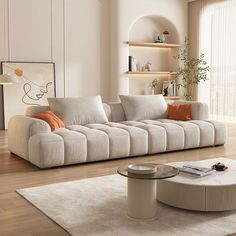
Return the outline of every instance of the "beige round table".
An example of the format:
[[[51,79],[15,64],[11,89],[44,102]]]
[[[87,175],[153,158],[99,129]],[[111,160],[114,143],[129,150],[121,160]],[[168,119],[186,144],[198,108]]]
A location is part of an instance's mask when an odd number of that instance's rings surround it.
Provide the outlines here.
[[[181,162],[169,163],[167,164],[176,167],[180,167],[184,165],[189,164],[196,165],[202,167],[210,167],[219,162],[221,162],[228,166],[228,169],[224,171],[217,171],[212,174],[208,176],[202,177],[194,177],[187,174],[183,174],[181,173],[177,176],[167,180],[161,180],[157,181],[157,200],[161,201],[161,202],[175,207],[199,211],[223,211],[232,210],[236,209],[236,161],[231,159],[225,158],[216,158],[207,160],[192,162]]]
[[[156,165],[156,172],[152,174],[135,174],[128,172],[128,165],[118,168],[117,172],[121,175],[128,178],[127,184],[128,212],[128,216],[132,218],[139,219],[150,219],[155,217],[156,215],[157,202],[156,199],[156,188],[157,184],[156,183],[157,179],[163,179],[172,177],[178,174],[180,172],[175,167],[164,165],[160,165],[154,164],[152,165]]]

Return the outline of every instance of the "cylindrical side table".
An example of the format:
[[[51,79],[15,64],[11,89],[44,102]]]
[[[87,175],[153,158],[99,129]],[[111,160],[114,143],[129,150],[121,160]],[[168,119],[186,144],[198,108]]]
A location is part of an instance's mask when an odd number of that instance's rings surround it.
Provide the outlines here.
[[[118,168],[117,172],[121,175],[128,178],[127,181],[127,188],[128,210],[128,216],[132,218],[139,219],[150,219],[155,217],[157,208],[156,195],[156,185],[157,187],[156,180],[159,179],[163,179],[172,177],[177,175],[179,172],[177,168],[170,166],[153,164],[156,165],[156,172],[152,174],[135,174],[128,172],[128,165]]]
[[[143,219],[152,218],[156,216],[156,180],[152,180],[138,179],[128,178],[128,216],[135,218]]]

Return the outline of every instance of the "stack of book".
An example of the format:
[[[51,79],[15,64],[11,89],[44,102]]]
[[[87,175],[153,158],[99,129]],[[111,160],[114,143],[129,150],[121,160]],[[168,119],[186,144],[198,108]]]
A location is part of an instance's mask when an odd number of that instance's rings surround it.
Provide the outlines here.
[[[201,177],[209,175],[215,172],[215,170],[211,168],[199,167],[200,166],[188,165],[183,165],[183,166],[178,168],[180,172],[186,173],[192,175]]]

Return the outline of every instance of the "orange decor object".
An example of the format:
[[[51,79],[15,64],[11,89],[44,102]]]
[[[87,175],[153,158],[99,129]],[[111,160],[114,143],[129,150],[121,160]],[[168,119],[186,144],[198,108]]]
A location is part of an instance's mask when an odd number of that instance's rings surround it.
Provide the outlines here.
[[[187,104],[175,105],[168,104],[168,119],[176,120],[185,121],[191,120],[191,104]]]
[[[43,120],[48,123],[51,128],[52,132],[53,131],[59,128],[65,128],[65,126],[62,120],[52,112],[50,111],[44,111],[46,112],[41,112],[37,114],[34,118],[36,118],[42,120]]]

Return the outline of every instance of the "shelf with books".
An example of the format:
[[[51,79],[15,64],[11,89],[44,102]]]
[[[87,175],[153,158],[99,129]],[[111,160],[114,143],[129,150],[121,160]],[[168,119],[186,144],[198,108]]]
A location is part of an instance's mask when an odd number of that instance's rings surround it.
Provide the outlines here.
[[[177,93],[177,83],[176,79],[177,71],[179,67],[178,62],[175,57],[178,53],[178,50],[184,46],[181,42],[177,33],[168,22],[160,18],[151,16],[146,16],[140,19],[131,27],[129,34],[129,39],[124,42],[125,48],[129,50],[127,61],[127,68],[126,77],[128,77],[129,89],[129,94],[147,94],[160,93],[164,94],[169,97],[176,97]],[[162,88],[166,81],[170,81],[171,83],[170,87],[164,89],[168,91],[164,93]],[[158,85],[153,89],[150,85],[153,81],[151,80],[158,80]],[[173,81],[175,81],[175,85],[173,87]]]

